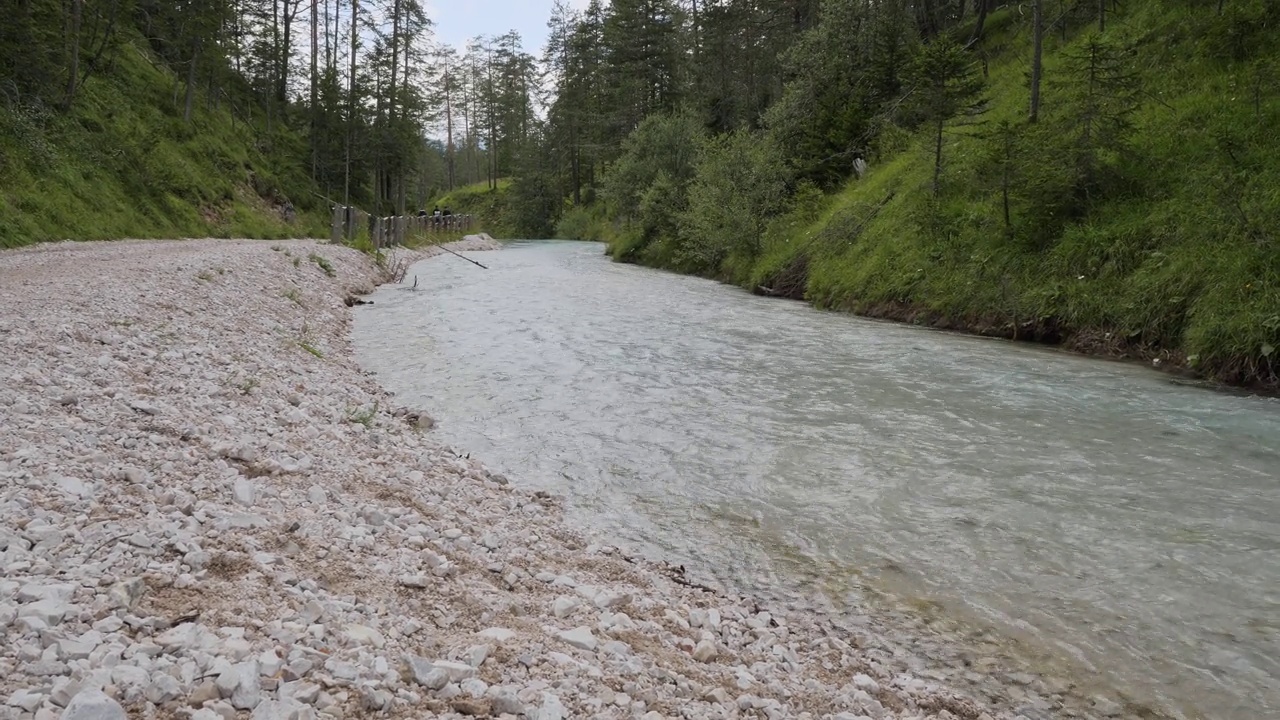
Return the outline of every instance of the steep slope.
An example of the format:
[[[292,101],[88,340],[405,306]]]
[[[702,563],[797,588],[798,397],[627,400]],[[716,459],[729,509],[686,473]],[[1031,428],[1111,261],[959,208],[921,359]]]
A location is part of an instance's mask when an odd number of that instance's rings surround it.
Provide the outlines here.
[[[945,135],[940,193],[933,195],[934,138],[926,131],[917,136],[883,135],[867,172],[840,192],[796,210],[773,225],[760,258],[745,264],[726,263],[726,277],[760,292],[807,298],[818,306],[992,335],[1048,342],[1091,353],[1143,358],[1229,383],[1274,388],[1280,386],[1280,136],[1279,9],[1273,2],[1227,2],[1222,14],[1173,2],[1129,3],[1100,36],[1091,27],[1064,38],[1053,32],[1046,45],[1044,108],[1039,125],[1026,124],[1031,37],[1015,8],[991,17],[987,38],[973,51],[989,68],[985,113],[950,123]],[[1094,112],[1094,154],[1080,152],[1083,112]],[[1093,72],[1090,56],[1114,63],[1112,69]],[[1124,92],[1136,102],[1132,114],[1120,112]],[[1080,182],[1084,161],[1096,178]]]
[[[298,138],[278,128],[268,136],[261,112],[229,91],[213,106],[201,96],[189,124],[183,121],[182,81],[147,49],[146,41],[131,31],[115,54],[109,71],[89,78],[69,114],[7,95],[0,114],[0,248],[61,239],[95,240],[134,237],[218,236],[285,237],[324,234],[324,201],[316,196],[305,169],[287,158],[306,157]]]
[[[437,207],[442,209],[447,208],[456,214],[469,214],[476,218],[476,230],[484,231],[496,237],[511,238],[517,233],[510,218],[513,212],[510,205],[510,187],[512,182],[508,179],[499,179],[496,189],[489,188],[488,183],[477,183],[457,188],[431,201],[426,208],[429,212]]]

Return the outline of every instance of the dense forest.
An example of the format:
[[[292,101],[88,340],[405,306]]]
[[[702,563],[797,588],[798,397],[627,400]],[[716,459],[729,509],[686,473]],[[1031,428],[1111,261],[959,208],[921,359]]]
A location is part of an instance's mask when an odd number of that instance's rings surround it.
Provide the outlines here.
[[[530,53],[515,32],[477,38],[461,52],[436,42],[422,0],[17,0],[0,32],[0,246],[50,239],[203,234],[269,236],[320,232],[330,207],[347,203],[387,215],[437,202],[480,214],[495,235],[604,240],[615,258],[733,282],[761,294],[806,299],[819,306],[1156,362],[1233,383],[1276,387],[1280,316],[1280,2],[1249,0],[593,0],[581,9],[555,0],[546,47]]]
[[[515,33],[474,39],[464,53],[436,41],[422,0],[18,0],[0,27],[0,212],[0,247],[70,237],[83,239],[194,234],[269,236],[320,232],[332,204],[352,204],[383,215],[414,209],[452,186],[494,181],[511,173],[517,155],[536,131],[541,68]]]
[[[734,282],[758,293],[805,299],[823,307],[1145,360],[1237,384],[1277,387],[1280,339],[1280,41],[1280,3],[1264,0],[1041,0],[1004,4],[987,0],[616,0],[575,13],[559,8],[544,62],[555,86],[538,153],[513,179],[505,204],[510,231],[605,240],[616,258]]]

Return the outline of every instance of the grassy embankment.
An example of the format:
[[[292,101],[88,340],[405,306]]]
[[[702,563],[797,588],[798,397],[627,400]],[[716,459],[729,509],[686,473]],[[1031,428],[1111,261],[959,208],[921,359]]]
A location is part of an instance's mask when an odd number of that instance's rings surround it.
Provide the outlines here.
[[[447,207],[455,214],[471,214],[475,219],[471,232],[485,232],[496,238],[511,239],[515,234],[508,199],[508,191],[512,181],[504,178],[498,181],[496,190],[490,188],[486,182],[477,183],[457,188],[427,203],[426,207],[429,211],[437,207],[443,209]]]
[[[1005,11],[992,18],[980,50],[989,56],[988,108],[978,125],[954,128],[946,134],[943,190],[936,200],[932,193],[932,138],[926,133],[883,139],[867,175],[828,195],[805,203],[771,225],[759,257],[726,260],[719,278],[751,289],[806,299],[816,306],[982,334],[1052,343],[1092,354],[1150,359],[1225,383],[1280,388],[1280,111],[1280,34],[1274,26],[1280,12],[1261,2],[1228,3],[1224,17],[1177,2],[1132,3],[1111,20],[1107,38],[1131,48],[1131,68],[1140,78],[1141,100],[1125,150],[1111,159],[1117,179],[1106,198],[1093,198],[1086,212],[1063,217],[1020,195],[1018,186],[1042,181],[1035,158],[1014,173],[1010,226],[1004,223],[1001,178],[991,133],[1004,120],[1025,125],[1030,38],[1026,25]],[[1057,85],[1070,55],[1083,51],[1092,29],[1046,41],[1044,127],[1053,128]],[[609,240],[625,248],[627,229],[610,224],[601,207],[569,216],[561,227],[561,236]],[[661,255],[638,253],[638,262],[664,265]]]
[[[42,241],[191,237],[249,237],[268,238],[328,236],[326,202],[315,196],[306,168],[281,158],[306,158],[300,138],[277,130],[267,143],[259,111],[238,106],[233,114],[228,101],[213,109],[200,97],[190,125],[182,120],[182,80],[148,51],[141,37],[129,37],[119,50],[109,72],[88,79],[69,114],[14,103],[0,104],[0,247],[14,247]],[[286,222],[281,208],[291,201],[297,213],[295,221]],[[249,133],[248,120],[259,129]]]

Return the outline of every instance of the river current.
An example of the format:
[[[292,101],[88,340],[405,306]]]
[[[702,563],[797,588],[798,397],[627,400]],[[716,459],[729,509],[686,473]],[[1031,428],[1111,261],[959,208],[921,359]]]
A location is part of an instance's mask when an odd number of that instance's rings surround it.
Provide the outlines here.
[[[572,519],[730,586],[768,594],[816,588],[839,600],[864,603],[869,595],[925,600],[959,622],[988,626],[1169,716],[1231,720],[1280,719],[1280,402],[1189,387],[1146,369],[1023,346],[820,312],[799,303],[761,298],[713,282],[608,262],[596,243],[514,243],[501,252],[472,253],[488,270],[448,256],[415,265],[408,276],[418,289],[384,288],[357,315],[355,338],[361,362],[405,403],[435,416],[438,436],[518,480],[565,494]]]

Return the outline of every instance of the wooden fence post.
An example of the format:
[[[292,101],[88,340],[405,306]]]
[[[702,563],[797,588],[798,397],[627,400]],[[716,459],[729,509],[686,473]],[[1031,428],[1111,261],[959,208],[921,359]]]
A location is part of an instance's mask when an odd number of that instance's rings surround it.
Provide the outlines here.
[[[330,242],[336,244],[340,241],[345,211],[345,207],[334,205],[331,221],[331,227]]]

